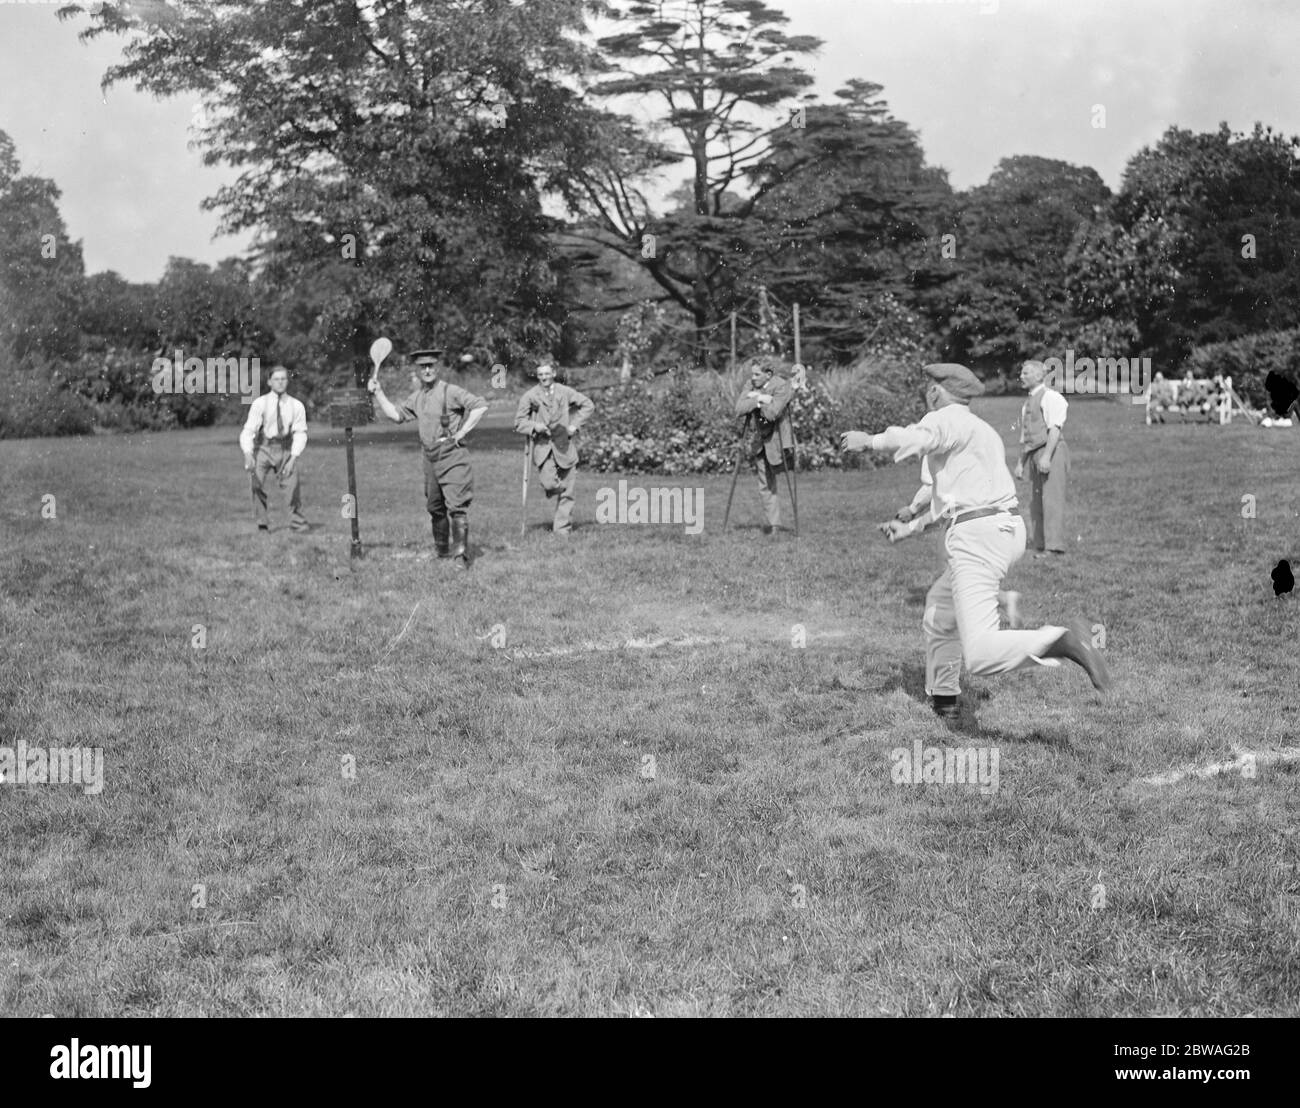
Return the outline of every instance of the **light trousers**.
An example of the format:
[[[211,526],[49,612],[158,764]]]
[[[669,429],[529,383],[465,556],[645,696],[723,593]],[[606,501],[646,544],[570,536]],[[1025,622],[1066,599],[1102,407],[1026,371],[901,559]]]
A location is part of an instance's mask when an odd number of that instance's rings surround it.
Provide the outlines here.
[[[999,622],[999,585],[1006,572],[1025,554],[1027,533],[1022,519],[1005,512],[951,526],[944,537],[948,566],[927,593],[923,625],[926,649],[926,691],[928,695],[958,695],[963,661],[969,673],[983,677],[1037,665],[1059,666],[1057,659],[1045,659],[1041,656],[1067,629],[1051,625],[1034,630],[1001,630]]]

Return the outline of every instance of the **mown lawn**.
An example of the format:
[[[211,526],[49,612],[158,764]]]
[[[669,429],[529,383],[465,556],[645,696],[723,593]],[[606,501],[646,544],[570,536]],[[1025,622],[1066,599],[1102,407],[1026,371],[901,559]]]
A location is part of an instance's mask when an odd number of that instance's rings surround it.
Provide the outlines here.
[[[1297,597],[1272,595],[1270,568],[1298,551],[1300,431],[1193,425],[1145,428],[1138,407],[1076,400],[1069,424],[1077,549],[1060,565],[1025,560],[1011,572],[1030,626],[1080,613],[1103,629],[1117,691],[1103,702],[1076,668],[972,681],[964,731],[952,736],[933,720],[923,697],[922,599],[942,560],[937,534],[890,548],[873,529],[914,491],[916,466],[800,478],[801,536],[762,537],[747,474],[722,534],[728,478],[703,478],[704,528],[593,524],[596,492],[618,476],[582,473],[574,537],[552,539],[539,496],[527,538],[519,537],[520,452],[504,430],[483,431],[475,448],[474,569],[463,575],[431,560],[414,435],[368,429],[359,436],[360,523],[368,557],[349,566],[342,438],[318,427],[302,469],[311,536],[255,533],[233,430],[0,444],[0,745],[103,747],[104,791],[92,796],[73,785],[0,784],[0,1012],[19,1015],[1279,1015],[1300,1013],[1300,799],[1295,761],[1155,786],[1141,780],[1177,767],[1297,748]],[[966,784],[894,784],[890,751],[969,743],[999,757],[997,791]],[[1012,442],[1018,399],[975,402]],[[681,481],[628,476],[645,488]]]

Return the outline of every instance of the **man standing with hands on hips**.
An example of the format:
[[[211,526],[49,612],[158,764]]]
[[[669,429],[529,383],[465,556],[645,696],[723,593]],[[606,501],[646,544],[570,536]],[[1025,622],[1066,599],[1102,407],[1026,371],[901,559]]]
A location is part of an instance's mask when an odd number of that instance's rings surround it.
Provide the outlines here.
[[[1067,548],[1065,529],[1066,489],[1070,464],[1069,450],[1062,436],[1069,404],[1060,393],[1048,387],[1045,380],[1048,369],[1042,361],[1024,362],[1020,376],[1021,384],[1029,390],[1029,396],[1022,408],[1021,423],[1022,454],[1015,471],[1015,478],[1023,479],[1027,462],[1031,488],[1029,542],[1037,557],[1041,554],[1063,555]]]
[[[966,366],[947,363],[925,366],[927,413],[918,423],[905,427],[893,426],[876,435],[850,431],[842,436],[842,449],[891,451],[896,463],[920,455],[926,458],[933,483],[931,510],[907,523],[897,519],[888,524],[890,542],[915,534],[933,522],[945,522],[947,568],[927,593],[923,625],[926,647],[926,689],[935,712],[948,723],[956,722],[963,661],[971,674],[985,676],[1038,666],[1056,667],[1062,657],[1079,664],[1099,691],[1110,687],[1110,676],[1100,653],[1090,645],[1087,625],[1079,619],[1070,627],[1046,626],[1033,630],[999,630],[998,587],[1009,567],[1024,555],[1026,534],[1001,438],[992,426],[969,411],[969,399],[982,394],[985,387]]]
[[[307,443],[307,424],[305,408],[301,402],[287,395],[288,371],[284,366],[274,366],[270,378],[270,391],[254,400],[239,439],[244,458],[244,467],[249,473],[258,531],[269,532],[268,501],[264,486],[268,473],[275,473],[280,488],[288,491],[291,514],[290,529],[298,533],[307,533],[311,527],[301,511],[301,497],[297,464]]]
[[[536,369],[537,384],[523,395],[517,407],[515,422],[516,433],[531,435],[530,463],[537,467],[541,485],[548,499],[556,498],[552,532],[558,535],[568,535],[572,529],[571,519],[578,457],[574,437],[595,408],[587,396],[568,386],[555,383],[555,369],[545,362]]]
[[[422,445],[426,501],[438,559],[453,558],[456,569],[468,568],[468,509],[472,501],[472,470],[463,441],[485,414],[488,401],[440,378],[446,369],[441,347],[413,351],[412,356],[421,385],[397,407],[384,394],[376,376],[367,384],[378,407],[394,423],[416,420]]]

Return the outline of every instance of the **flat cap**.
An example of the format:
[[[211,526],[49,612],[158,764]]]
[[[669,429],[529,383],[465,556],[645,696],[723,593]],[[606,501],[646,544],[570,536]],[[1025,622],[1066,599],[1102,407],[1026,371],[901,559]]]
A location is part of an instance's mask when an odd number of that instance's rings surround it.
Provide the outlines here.
[[[940,385],[955,397],[967,399],[982,395],[985,389],[983,384],[970,369],[958,363],[935,363],[924,366],[924,371],[934,382]]]
[[[427,348],[413,351],[409,356],[412,361],[415,361],[422,357],[436,357],[441,355],[445,352],[443,348]]]

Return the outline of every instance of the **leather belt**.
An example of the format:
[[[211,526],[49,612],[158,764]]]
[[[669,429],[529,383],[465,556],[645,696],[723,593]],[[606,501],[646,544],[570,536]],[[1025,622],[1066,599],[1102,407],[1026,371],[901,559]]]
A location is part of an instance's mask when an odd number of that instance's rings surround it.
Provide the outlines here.
[[[962,523],[989,516],[1003,513],[1015,515],[1020,515],[1018,507],[1008,508],[987,507],[967,511],[959,514],[951,519],[949,527]]]

